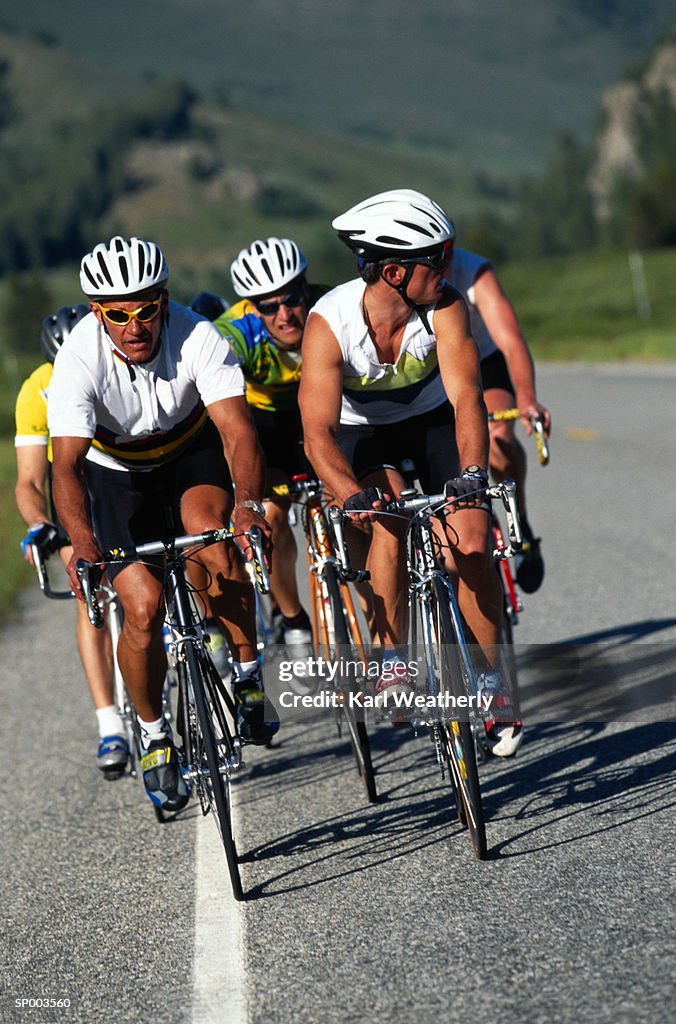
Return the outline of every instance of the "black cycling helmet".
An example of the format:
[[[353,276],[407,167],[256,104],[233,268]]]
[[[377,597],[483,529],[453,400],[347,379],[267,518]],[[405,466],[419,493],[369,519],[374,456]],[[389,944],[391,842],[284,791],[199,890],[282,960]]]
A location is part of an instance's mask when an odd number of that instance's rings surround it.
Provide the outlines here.
[[[46,317],[43,321],[40,342],[43,351],[49,362],[53,363],[59,349],[77,323],[91,311],[87,304],[79,304],[75,306],[63,306],[55,313]]]
[[[198,314],[213,322],[229,308],[229,303],[222,297],[215,293],[205,291],[201,292],[190,301],[189,307]]]

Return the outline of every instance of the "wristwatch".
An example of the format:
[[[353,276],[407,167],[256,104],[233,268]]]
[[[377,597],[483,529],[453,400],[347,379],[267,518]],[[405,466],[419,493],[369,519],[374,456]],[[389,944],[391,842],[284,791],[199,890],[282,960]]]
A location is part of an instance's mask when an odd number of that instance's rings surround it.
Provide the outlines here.
[[[254,500],[244,500],[236,503],[236,508],[249,508],[263,518],[265,517],[265,507],[261,502]]]
[[[488,475],[487,470],[477,465],[472,465],[465,468],[462,472],[462,477],[474,477],[479,478],[485,481],[488,479]]]

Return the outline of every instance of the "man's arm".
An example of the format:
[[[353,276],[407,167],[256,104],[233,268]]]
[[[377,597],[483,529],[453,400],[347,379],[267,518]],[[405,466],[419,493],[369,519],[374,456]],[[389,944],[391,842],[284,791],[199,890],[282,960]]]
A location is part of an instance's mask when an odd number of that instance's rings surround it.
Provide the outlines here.
[[[518,408],[527,415],[542,416],[545,422],[545,429],[549,430],[549,412],[537,402],[534,365],[527,343],[521,330],[515,310],[506,295],[494,271],[486,269],[474,284],[474,302],[493,340],[505,358],[510,376],[516,392],[515,399]],[[527,430],[531,430],[530,422],[526,422]]]
[[[437,308],[434,314],[434,332],[437,339],[437,352],[441,376],[447,396],[454,409],[456,438],[461,470],[473,464],[487,470],[488,463],[489,440],[487,415],[481,383],[478,350],[470,332],[468,311],[459,293],[453,292],[445,304]]]
[[[266,521],[252,509],[240,507],[243,501],[262,502],[264,491],[266,469],[265,460],[246,399],[241,395],[213,402],[206,409],[219,432],[235,490],[236,502],[233,512],[233,524],[237,533],[242,533],[255,525],[262,529],[266,537],[270,537],[270,528]],[[248,544],[242,544],[245,553],[249,558],[250,550]]]
[[[351,467],[343,455],[336,440],[340,417],[343,382],[342,374],[343,358],[338,342],[325,320],[318,313],[311,313],[306,324],[303,339],[303,362],[299,393],[299,398],[303,427],[305,452],[315,471],[340,504],[360,489]]]
[[[70,538],[73,548],[73,555],[67,567],[72,589],[78,598],[83,599],[75,568],[78,558],[93,562],[100,561],[101,552],[95,539],[91,522],[87,489],[85,478],[85,458],[91,444],[91,439],[78,437],[53,437],[53,488],[54,502],[62,524]]]
[[[48,472],[47,444],[33,444],[16,447],[17,477],[15,489],[15,497],[17,508],[22,519],[28,528],[28,535],[21,544],[25,559],[32,564],[31,542],[38,543],[45,554],[55,549],[57,542],[57,533],[52,521],[48,506],[46,485]]]
[[[47,446],[42,444],[20,446],[16,448],[17,478],[15,489],[15,498],[18,511],[25,524],[30,527],[39,523],[50,521],[50,515],[47,502],[46,486],[48,471]]]

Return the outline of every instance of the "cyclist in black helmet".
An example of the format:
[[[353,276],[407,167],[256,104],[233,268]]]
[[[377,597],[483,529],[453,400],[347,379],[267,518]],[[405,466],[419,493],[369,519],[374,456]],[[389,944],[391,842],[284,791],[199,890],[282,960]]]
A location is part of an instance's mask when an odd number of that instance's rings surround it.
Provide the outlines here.
[[[221,296],[215,293],[204,291],[194,297],[188,304],[192,310],[212,322],[215,320],[229,309],[229,303]]]

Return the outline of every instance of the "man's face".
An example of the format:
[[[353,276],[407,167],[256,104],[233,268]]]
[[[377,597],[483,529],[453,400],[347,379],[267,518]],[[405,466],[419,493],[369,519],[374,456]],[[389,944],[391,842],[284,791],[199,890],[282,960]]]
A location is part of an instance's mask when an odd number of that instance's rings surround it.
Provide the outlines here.
[[[452,255],[452,249],[450,245],[446,245],[433,255],[430,261],[423,259],[419,262],[411,259],[412,269],[406,288],[406,292],[411,301],[419,305],[430,305],[439,301],[443,293],[445,280],[449,270],[449,265]],[[404,280],[408,265],[394,263],[383,266],[383,272],[390,282],[399,284]]]
[[[305,282],[299,281],[290,283],[285,292],[258,297],[252,301],[268,332],[281,349],[295,349],[300,346],[308,313]]]
[[[118,300],[114,298],[90,302],[90,307],[118,350],[134,363],[145,363],[155,354],[165,313],[168,295],[165,289],[152,288],[133,296]],[[121,318],[119,311],[139,314],[130,318],[127,324],[120,324],[113,321]]]
[[[446,267],[438,269],[426,265],[416,264],[407,289],[407,293],[414,302],[419,305],[429,305],[439,301],[443,293]]]

